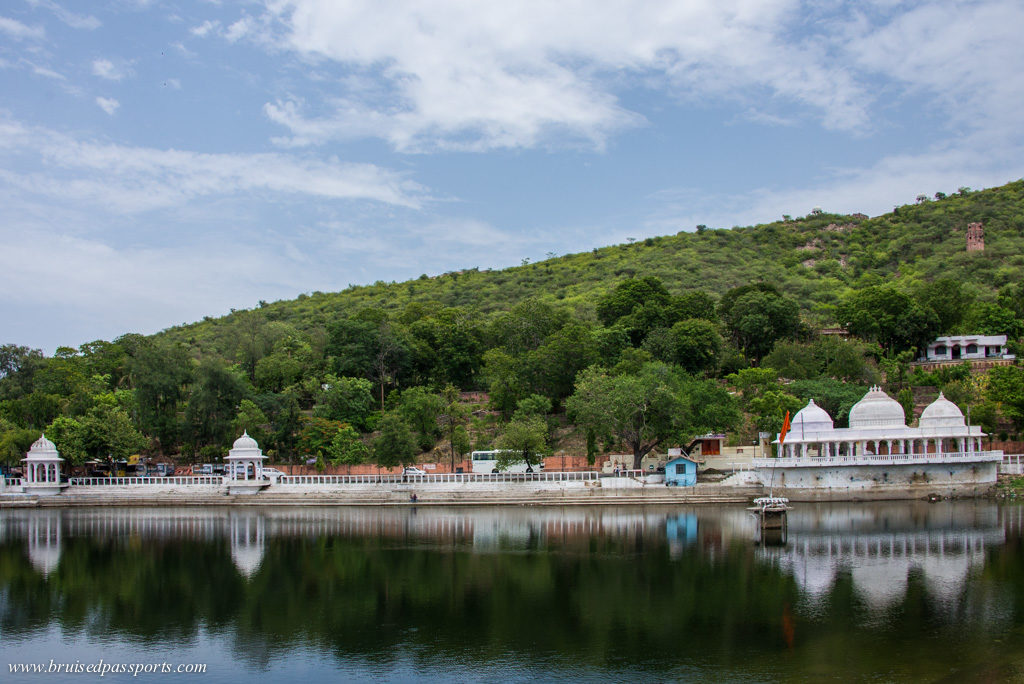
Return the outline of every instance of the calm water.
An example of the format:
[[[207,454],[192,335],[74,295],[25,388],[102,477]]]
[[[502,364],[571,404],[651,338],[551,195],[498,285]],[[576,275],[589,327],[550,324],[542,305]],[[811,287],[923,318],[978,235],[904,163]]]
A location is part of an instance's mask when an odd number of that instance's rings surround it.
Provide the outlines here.
[[[185,508],[0,511],[0,677],[8,681],[90,681],[95,674],[10,675],[11,663],[130,663],[207,664],[205,675],[142,675],[146,680],[229,682],[352,680],[563,681],[1007,681],[1024,679],[1024,555],[1021,507],[987,502],[801,505],[791,512],[788,545],[763,548],[754,544],[754,521],[742,507],[506,509]]]

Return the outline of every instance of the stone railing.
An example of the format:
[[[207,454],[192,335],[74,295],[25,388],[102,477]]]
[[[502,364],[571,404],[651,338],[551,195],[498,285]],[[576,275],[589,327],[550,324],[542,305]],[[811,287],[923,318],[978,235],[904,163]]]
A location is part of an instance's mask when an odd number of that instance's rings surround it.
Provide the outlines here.
[[[839,466],[906,465],[921,465],[951,463],[963,463],[1003,461],[1002,451],[978,451],[976,452],[958,452],[919,454],[904,454],[825,457],[799,457],[765,458],[753,459],[754,468],[832,467]]]
[[[69,484],[78,487],[123,486],[189,486],[202,485],[206,486],[223,484],[224,480],[223,476],[171,476],[167,477],[73,477],[68,480]]]
[[[999,474],[1024,475],[1024,454],[1009,454],[1004,456],[999,466]]]
[[[521,482],[594,481],[600,477],[600,473],[593,471],[578,472],[498,473],[494,474],[476,473],[412,474],[350,475],[284,475],[279,478],[278,484],[283,486],[373,484],[426,484],[435,483],[500,482],[504,483]]]

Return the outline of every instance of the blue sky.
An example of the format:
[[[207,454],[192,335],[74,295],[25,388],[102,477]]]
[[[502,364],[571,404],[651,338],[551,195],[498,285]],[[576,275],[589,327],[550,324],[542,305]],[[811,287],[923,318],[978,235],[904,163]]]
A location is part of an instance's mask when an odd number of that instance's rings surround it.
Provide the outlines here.
[[[821,209],[877,215],[924,194],[998,185],[1024,176],[1024,40],[1024,6],[1018,0],[934,1],[681,0],[666,2],[416,0],[195,2],[9,0],[0,7],[0,339],[45,349],[161,328],[308,292],[471,267],[493,268],[696,227],[746,225]]]

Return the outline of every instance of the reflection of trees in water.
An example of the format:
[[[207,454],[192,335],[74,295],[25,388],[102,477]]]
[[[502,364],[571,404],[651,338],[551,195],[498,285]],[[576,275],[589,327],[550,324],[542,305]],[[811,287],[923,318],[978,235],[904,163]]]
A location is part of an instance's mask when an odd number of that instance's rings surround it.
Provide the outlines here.
[[[393,658],[414,653],[426,663],[456,657],[471,661],[500,659],[509,653],[552,654],[560,661],[605,664],[642,662],[664,671],[690,658],[743,671],[770,663],[787,641],[782,617],[788,615],[797,660],[860,658],[851,671],[864,671],[896,652],[934,672],[971,647],[981,657],[990,649],[993,631],[1024,616],[1024,559],[996,538],[1002,535],[998,508],[973,512],[878,510],[874,524],[864,517],[864,508],[851,507],[853,542],[837,533],[846,514],[840,509],[793,511],[790,546],[769,558],[753,547],[742,509],[443,510],[420,509],[160,510],[99,512],[61,511],[61,561],[47,576],[37,572],[24,554],[30,521],[39,511],[4,514],[5,541],[0,542],[0,590],[8,595],[0,616],[3,633],[23,633],[56,620],[70,633],[111,634],[138,641],[192,640],[205,627],[232,637],[239,657],[260,666],[294,646],[312,644],[345,657]],[[886,578],[855,577],[848,564],[884,562],[889,551],[879,545],[883,538],[909,541],[905,557],[915,562],[903,575],[904,583],[875,610],[862,587],[886,586]],[[922,533],[929,553],[941,538],[945,555],[923,557],[967,561],[967,580],[951,575],[957,601],[950,605],[928,583],[942,572],[917,561]],[[792,563],[820,557],[830,542],[833,558],[844,559],[810,607],[804,599],[811,588]],[[994,522],[959,547],[949,541],[964,523]],[[974,632],[957,634],[957,648],[937,647],[966,619]],[[881,634],[889,645],[883,654],[876,646]],[[921,664],[927,647],[931,664]]]

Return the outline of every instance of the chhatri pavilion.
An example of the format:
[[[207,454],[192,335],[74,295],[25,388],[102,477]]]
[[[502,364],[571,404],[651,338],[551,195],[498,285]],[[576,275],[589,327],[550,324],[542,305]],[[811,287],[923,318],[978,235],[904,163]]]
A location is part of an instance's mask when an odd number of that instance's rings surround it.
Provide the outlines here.
[[[985,435],[979,426],[968,426],[960,409],[941,394],[921,415],[918,427],[907,427],[903,406],[874,385],[850,410],[848,428],[835,428],[832,417],[812,400],[796,414],[784,442],[783,458],[867,458],[878,456],[970,455],[983,452],[982,439]]]

